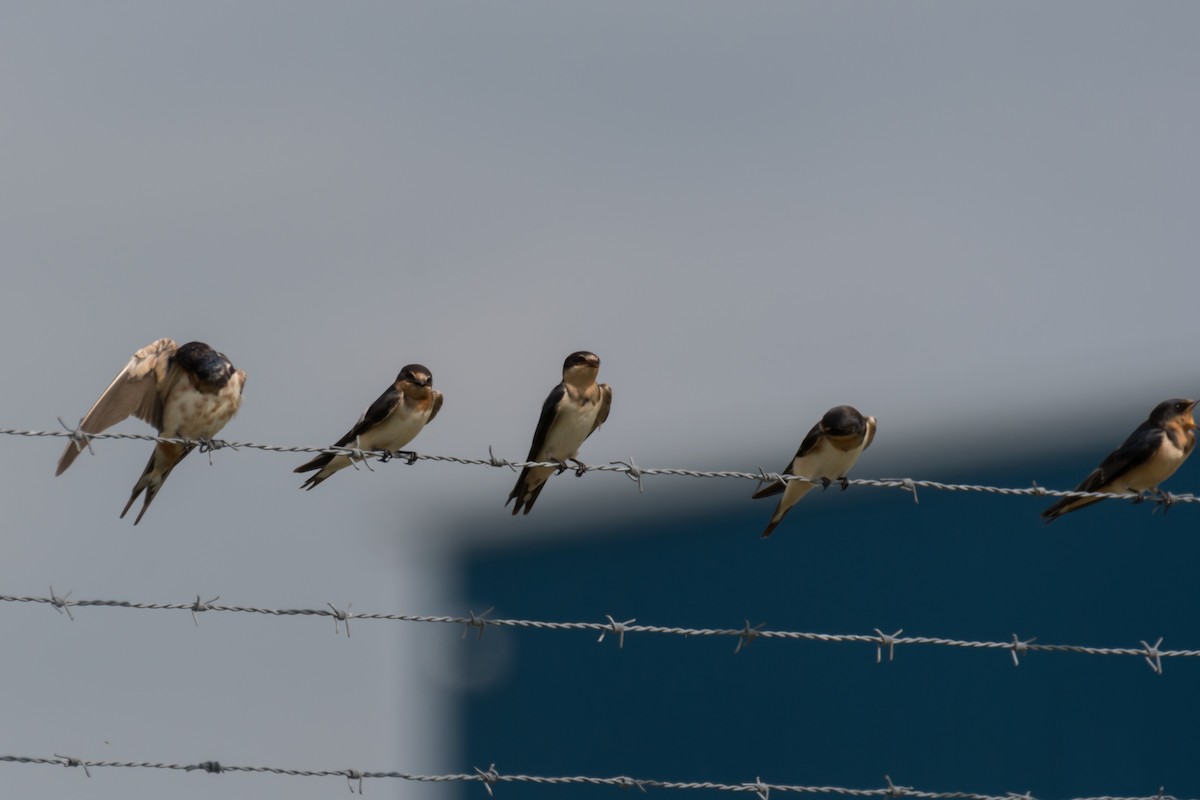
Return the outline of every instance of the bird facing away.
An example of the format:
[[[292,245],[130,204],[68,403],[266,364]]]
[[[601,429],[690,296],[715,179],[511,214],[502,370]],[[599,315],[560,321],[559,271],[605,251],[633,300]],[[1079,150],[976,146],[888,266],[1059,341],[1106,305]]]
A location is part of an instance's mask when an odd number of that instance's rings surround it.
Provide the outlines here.
[[[1176,397],[1159,403],[1144,422],[1114,451],[1076,487],[1075,491],[1100,493],[1159,492],[1158,485],[1172,475],[1184,462],[1195,447],[1197,426],[1193,418],[1193,410],[1199,401]],[[1067,513],[1098,502],[1104,498],[1068,498],[1059,500],[1041,513],[1042,518],[1048,523]]]
[[[432,388],[432,376],[427,368],[419,364],[411,364],[404,367],[393,382],[363,413],[354,427],[336,442],[335,447],[353,447],[368,451],[396,451],[411,442],[438,413],[443,403],[443,395]],[[319,455],[294,470],[297,474],[317,470],[300,487],[309,491],[339,470],[351,465],[352,457],[327,453]]]
[[[846,475],[862,453],[871,443],[877,430],[875,417],[863,417],[859,411],[849,405],[840,405],[830,409],[808,433],[784,473],[819,480],[827,487],[832,479],[841,480],[843,489],[847,486]],[[783,493],[776,509],[761,537],[769,537],[791,508],[805,496],[816,484],[803,481],[775,481],[757,490],[752,496],[752,500]]]
[[[173,340],[164,338],[138,350],[84,417],[78,430],[85,433],[99,433],[132,415],[152,425],[162,437],[207,440],[215,436],[239,409],[245,381],[245,371],[236,369],[225,355],[200,342],[190,342],[179,347]],[[159,442],[121,514],[122,519],[141,493],[145,492],[144,503],[134,522],[139,522],[174,467],[193,449],[194,445]],[[56,475],[64,473],[87,443],[83,441],[71,441],[59,459]]]
[[[576,458],[580,445],[608,419],[613,393],[609,385],[595,383],[601,361],[594,353],[579,351],[567,356],[563,366],[563,380],[550,393],[544,402],[527,460],[531,462],[558,462],[560,473],[569,461],[574,461],[581,475],[586,466]],[[505,505],[516,499],[512,514],[529,513],[548,479],[556,470],[551,467],[524,467]]]

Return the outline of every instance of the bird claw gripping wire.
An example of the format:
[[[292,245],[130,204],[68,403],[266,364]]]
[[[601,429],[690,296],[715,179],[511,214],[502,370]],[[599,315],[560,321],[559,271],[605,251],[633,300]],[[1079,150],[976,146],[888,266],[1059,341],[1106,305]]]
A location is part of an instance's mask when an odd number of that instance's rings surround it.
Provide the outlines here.
[[[742,630],[738,633],[739,639],[734,651],[735,655],[742,649],[750,644],[761,635],[761,630],[766,623],[761,623],[752,627],[747,619]]]
[[[636,618],[632,618],[623,622],[618,622],[610,615],[606,615],[609,625],[609,630],[603,630],[597,640],[598,643],[603,641],[606,635],[611,632],[617,636],[619,649],[623,649],[624,637],[627,627],[636,622]]]
[[[1147,662],[1155,673],[1161,675],[1163,674],[1163,667],[1159,648],[1163,641],[1163,637],[1159,637],[1154,645],[1150,645],[1142,639],[1141,643],[1145,649],[1144,657]]]
[[[195,603],[191,607],[191,612],[195,626],[198,627],[198,620],[195,614],[207,611],[211,605],[221,598],[217,596],[207,601],[201,601],[201,596],[197,594]]]
[[[469,617],[465,624],[466,626],[460,639],[465,639],[468,632],[473,626],[479,629],[477,639],[481,639],[488,621],[486,618],[495,608],[491,607],[477,616],[473,610],[469,610]]]
[[[94,451],[91,445],[92,436],[82,430],[82,425],[83,419],[81,418],[77,426],[73,427],[66,424],[61,417],[58,417],[58,422],[70,435],[70,442],[76,446],[77,452],[81,452],[86,447],[90,454],[94,455]]]
[[[888,651],[888,659],[890,663],[894,660],[894,648],[896,644],[896,639],[903,633],[903,629],[899,629],[893,634],[885,634],[878,628],[873,629],[878,634],[877,653],[877,664],[881,663],[883,648],[886,647]]]
[[[340,632],[340,623],[345,622],[346,637],[350,638],[350,626],[349,624],[351,616],[350,609],[353,603],[348,603],[344,610],[334,607],[331,603],[327,603],[332,612],[335,623],[335,636]]]
[[[578,459],[569,459],[576,465],[575,472],[576,477],[582,477],[589,469],[588,465]]]
[[[395,455],[405,460],[406,465],[410,466],[416,463],[419,458],[417,451],[402,451],[396,451]]]
[[[1014,632],[1012,644],[1010,646],[1011,655],[1015,666],[1019,666],[1019,660],[1018,655],[1027,653],[1029,649],[1029,645],[1036,641],[1036,637],[1022,641]]]
[[[1164,517],[1170,508],[1176,501],[1175,495],[1157,488],[1154,492],[1156,496],[1155,507],[1151,513],[1156,513],[1159,507],[1163,508]]]
[[[494,797],[493,788],[494,784],[498,782],[500,777],[495,768],[495,764],[493,762],[486,771],[476,767],[474,768],[481,781],[483,781],[489,797]]]

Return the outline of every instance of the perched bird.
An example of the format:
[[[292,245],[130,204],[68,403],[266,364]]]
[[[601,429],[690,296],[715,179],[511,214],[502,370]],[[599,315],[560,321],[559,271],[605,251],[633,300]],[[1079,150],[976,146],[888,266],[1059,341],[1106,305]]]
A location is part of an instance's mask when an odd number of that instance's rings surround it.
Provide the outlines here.
[[[595,383],[601,361],[594,353],[580,350],[567,356],[563,366],[563,381],[550,392],[544,403],[527,460],[533,462],[558,462],[560,473],[571,460],[578,466],[578,475],[587,467],[576,458],[579,447],[608,418],[613,393],[609,385]],[[549,477],[556,469],[547,467],[525,467],[522,471],[505,505],[514,500],[513,515],[522,512],[528,514]]]
[[[432,388],[432,376],[427,368],[419,364],[411,364],[404,367],[393,382],[363,413],[353,428],[336,442],[335,447],[352,446],[366,451],[377,450],[396,451],[411,442],[438,413],[443,403],[443,395]],[[309,491],[339,470],[351,465],[351,457],[326,453],[319,455],[293,471],[299,473],[319,470],[300,486]]]
[[[833,479],[841,480],[843,489],[848,486],[846,474],[873,440],[876,430],[875,417],[863,417],[858,410],[846,404],[831,408],[807,434],[789,465],[782,474],[800,476],[820,480],[827,487]],[[752,496],[752,500],[783,493],[776,509],[761,537],[768,537],[792,507],[812,489],[815,484],[802,481],[775,481],[757,490]]]
[[[84,417],[78,429],[84,433],[99,433],[132,415],[152,425],[162,437],[207,440],[215,436],[239,409],[245,381],[245,372],[234,368],[226,356],[202,342],[192,342],[179,346],[170,339],[164,338],[138,350]],[[159,442],[121,514],[122,519],[139,495],[145,490],[145,501],[133,524],[139,522],[173,468],[193,449],[194,445]],[[56,475],[62,475],[86,445],[86,441],[71,441],[59,460]]]
[[[1157,486],[1172,475],[1190,455],[1196,444],[1195,424],[1192,411],[1199,401],[1182,398],[1165,400],[1155,407],[1148,418],[1114,451],[1075,488],[1079,492],[1114,493],[1160,491]],[[1047,523],[1069,512],[1099,502],[1104,498],[1067,498],[1061,499],[1040,513]]]

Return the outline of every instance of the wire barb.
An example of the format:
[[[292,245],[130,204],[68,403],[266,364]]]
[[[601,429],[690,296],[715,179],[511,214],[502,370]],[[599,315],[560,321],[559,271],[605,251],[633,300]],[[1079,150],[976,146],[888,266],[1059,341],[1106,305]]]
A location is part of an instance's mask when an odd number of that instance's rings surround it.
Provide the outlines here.
[[[764,622],[752,627],[746,618],[743,629],[739,633],[739,640],[733,652],[736,655],[744,647],[748,646],[761,635],[761,630],[765,627],[766,623]]]
[[[332,612],[335,623],[335,636],[340,633],[339,624],[344,622],[347,639],[350,637],[350,619],[352,615],[349,611],[353,604],[348,602],[346,608],[343,610],[334,607],[332,603],[327,603]]]
[[[69,591],[60,598],[56,595],[52,586],[50,586],[50,596],[49,600],[53,607],[61,614],[65,612],[70,621],[75,621],[70,609],[71,604],[68,599],[73,590]]]
[[[207,601],[201,601],[201,596],[197,593],[195,601],[190,608],[195,627],[198,627],[197,613],[201,613],[210,610],[210,606],[219,599],[219,595]]]
[[[1145,649],[1145,659],[1155,673],[1161,675],[1163,674],[1163,667],[1161,659],[1162,654],[1159,649],[1163,641],[1163,637],[1160,636],[1154,645],[1150,645],[1142,639],[1141,643]]]
[[[357,792],[360,796],[363,795],[363,774],[360,770],[349,769],[345,771],[348,786],[351,794],[355,793],[354,782],[357,781],[358,787]]]
[[[1014,632],[1011,647],[1010,645],[1012,659],[1015,667],[1019,667],[1019,661],[1018,654],[1026,654],[1029,649],[1029,645],[1036,642],[1036,636],[1022,642]]]
[[[877,664],[881,663],[883,648],[886,647],[888,651],[888,662],[894,661],[894,648],[897,642],[897,638],[903,633],[903,628],[899,629],[893,634],[884,634],[879,628],[875,628],[875,633],[878,634],[877,643]]]
[[[623,649],[624,640],[624,636],[628,626],[636,622],[636,618],[632,618],[623,622],[618,622],[610,615],[605,615],[609,624],[607,629],[602,630],[597,640],[598,643],[602,642],[608,633],[614,633],[617,637],[619,649]]]
[[[91,776],[88,765],[78,758],[74,757],[55,754],[55,758],[61,759],[64,767],[82,767],[85,773],[86,777],[90,778]]]
[[[483,781],[489,797],[494,797],[493,788],[494,784],[501,779],[495,768],[495,764],[493,762],[486,771],[476,767],[474,768],[480,780]]]
[[[484,633],[484,629],[490,621],[485,618],[493,611],[495,607],[490,607],[479,615],[476,615],[473,610],[469,610],[469,617],[466,622],[466,627],[463,632],[461,639],[465,639],[467,634],[472,627],[478,628],[478,632],[477,639],[481,639]]]
[[[77,447],[77,452],[81,452],[85,447],[91,455],[95,455],[94,450],[91,445],[92,435],[82,430],[83,418],[80,418],[79,423],[74,427],[68,426],[60,415],[57,419],[59,423],[67,432],[71,441]]]

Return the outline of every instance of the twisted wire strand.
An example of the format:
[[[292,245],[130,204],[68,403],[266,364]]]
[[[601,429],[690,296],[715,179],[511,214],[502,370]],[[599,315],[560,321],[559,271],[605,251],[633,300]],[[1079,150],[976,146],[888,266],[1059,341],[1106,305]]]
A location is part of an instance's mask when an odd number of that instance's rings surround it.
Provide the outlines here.
[[[221,440],[194,440],[127,433],[85,433],[75,429],[54,431],[0,428],[0,435],[65,438],[75,441],[81,448],[89,447],[92,440],[106,439],[157,442],[198,446],[202,453],[222,449],[248,449],[279,453],[344,455],[355,461],[377,460],[381,462],[403,460],[410,464],[420,461],[442,462],[462,465],[509,468],[515,471],[527,467],[546,467],[560,469],[565,465],[555,462],[516,461],[498,458],[489,453],[489,458],[473,458],[403,451],[364,450],[359,448],[288,446]],[[918,489],[953,492],[982,493],[1004,496],[1027,496],[1057,498],[1088,498],[1128,500],[1141,503],[1147,495],[1132,492],[1108,493],[1050,489],[1035,484],[1028,487],[1001,487],[973,484],[960,484],[908,478],[885,478],[877,479],[849,478],[845,485],[902,490],[911,493],[916,502]],[[655,476],[750,480],[758,482],[799,481],[818,484],[824,481],[803,476],[764,471],[750,472],[727,470],[706,471],[678,468],[640,467],[632,459],[579,467],[579,472],[612,472],[624,474],[642,488],[642,477]],[[1181,494],[1165,493],[1157,502],[1185,504],[1200,502],[1200,497],[1192,493]]]
[[[350,620],[377,620],[466,626],[463,635],[475,628],[480,638],[487,627],[599,633],[598,643],[611,634],[623,648],[625,634],[650,634],[680,636],[685,638],[720,637],[737,639],[736,653],[757,639],[770,639],[875,645],[877,661],[881,661],[886,650],[890,662],[897,646],[918,645],[1008,651],[1018,667],[1020,656],[1035,652],[1063,652],[1087,655],[1142,657],[1156,673],[1161,674],[1163,658],[1200,658],[1200,649],[1161,649],[1162,637],[1153,644],[1144,639],[1138,647],[1105,647],[1067,644],[1036,643],[1036,638],[1022,640],[1014,633],[1011,641],[962,640],[944,637],[902,636],[903,629],[889,635],[876,628],[873,634],[834,634],[763,629],[748,622],[741,628],[691,628],[637,624],[635,619],[618,621],[608,614],[605,622],[567,621],[563,622],[517,619],[488,619],[487,612],[465,616],[428,615],[370,612],[351,612],[349,603],[343,610],[328,603],[328,608],[280,609],[217,604],[218,597],[204,602],[198,595],[194,602],[161,603],[95,599],[70,599],[70,593],[60,596],[51,588],[50,596],[0,595],[0,602],[46,604],[74,619],[70,609],[92,607],[146,610],[190,611],[196,622],[196,614],[205,612],[248,613],[277,617],[294,616],[328,617],[335,621],[335,634],[344,626],[348,637]]]
[[[0,755],[0,763],[82,767],[90,778],[90,768],[125,768],[207,772],[211,774],[242,772],[298,777],[341,777],[349,781],[352,792],[356,782],[361,795],[363,781],[369,779],[395,779],[425,783],[470,782],[483,783],[489,795],[493,797],[493,787],[500,783],[526,783],[546,785],[594,785],[624,788],[720,791],[727,792],[752,792],[766,800],[771,792],[857,797],[920,798],[927,800],[1036,800],[1029,792],[999,795],[962,791],[929,791],[894,784],[890,777],[885,776],[887,786],[869,789],[834,786],[782,784],[767,783],[757,778],[754,782],[736,784],[705,781],[678,781],[651,779],[636,779],[626,776],[599,777],[589,776],[547,776],[499,773],[493,764],[486,770],[475,768],[474,773],[424,775],[393,771],[363,771],[352,769],[296,769],[266,766],[229,765],[211,761],[188,764],[144,761],[86,760],[68,756],[41,757]],[[1159,794],[1137,797],[1104,796],[1079,798],[1073,800],[1180,800],[1159,790]]]

